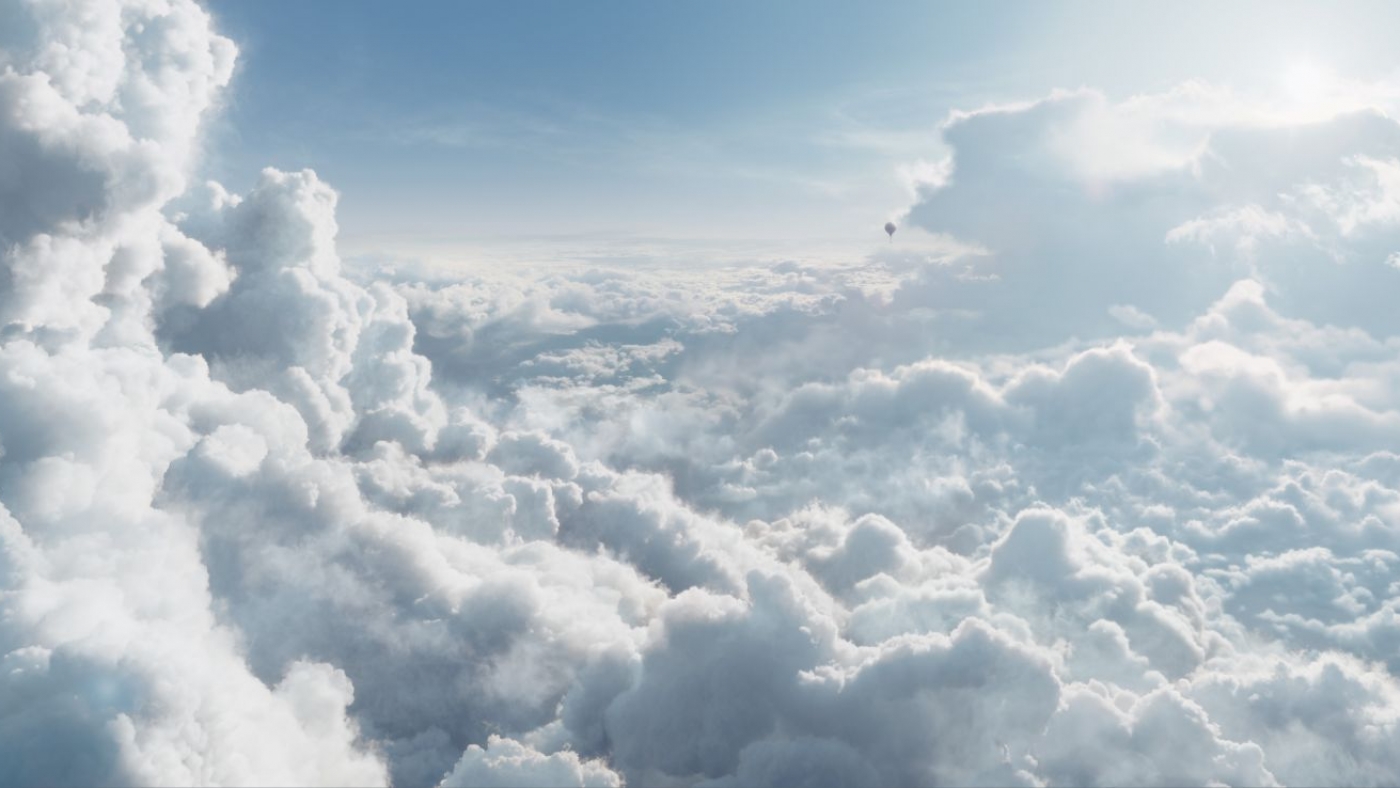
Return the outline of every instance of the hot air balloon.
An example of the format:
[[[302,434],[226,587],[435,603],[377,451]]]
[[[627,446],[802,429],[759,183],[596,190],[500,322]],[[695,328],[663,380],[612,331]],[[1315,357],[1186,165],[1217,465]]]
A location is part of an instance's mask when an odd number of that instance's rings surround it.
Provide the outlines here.
[[[895,232],[897,228],[893,222],[887,222],[884,226],[884,231],[890,236],[890,240],[892,244],[892,237]]]

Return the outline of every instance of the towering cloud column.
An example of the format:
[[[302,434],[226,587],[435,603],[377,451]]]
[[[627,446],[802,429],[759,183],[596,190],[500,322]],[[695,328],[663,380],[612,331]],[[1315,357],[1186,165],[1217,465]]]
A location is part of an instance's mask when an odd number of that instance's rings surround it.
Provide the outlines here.
[[[220,463],[246,463],[259,450],[255,433],[212,430],[194,410],[237,400],[196,357],[163,355],[152,332],[158,315],[178,306],[204,306],[229,287],[234,273],[219,255],[182,233],[161,209],[182,191],[197,149],[200,124],[234,70],[235,46],[212,31],[209,16],[191,1],[38,2],[0,5],[0,350],[0,726],[0,782],[8,784],[376,784],[387,780],[382,760],[356,746],[357,729],[345,714],[354,692],[344,672],[317,662],[295,662],[270,686],[249,672],[235,633],[216,623],[196,529],[179,516],[152,506],[170,462],[197,447]]]

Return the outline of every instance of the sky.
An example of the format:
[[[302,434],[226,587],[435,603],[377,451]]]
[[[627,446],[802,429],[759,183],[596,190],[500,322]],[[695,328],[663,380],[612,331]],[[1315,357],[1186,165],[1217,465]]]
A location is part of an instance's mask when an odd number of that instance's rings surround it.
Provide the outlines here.
[[[1107,4],[827,5],[202,3],[191,0],[0,0],[0,786],[872,786],[1391,786],[1400,784],[1400,157],[1400,90],[1393,4]]]
[[[848,3],[768,3],[739,6],[703,3],[413,3],[404,8],[355,1],[337,4],[333,15],[320,4],[215,2],[209,8],[245,53],[218,129],[213,174],[237,184],[266,164],[313,167],[343,188],[344,246],[352,253],[483,263],[551,238],[570,251],[601,254],[620,243],[632,251],[704,245],[709,252],[809,257],[863,253],[886,219],[898,216],[909,202],[909,173],[947,157],[937,129],[952,110],[1040,96],[1055,88],[1095,87],[1118,99],[1196,79],[1268,96],[1287,90],[1281,75],[1305,62],[1356,80],[1389,76],[1386,31],[1398,12],[1387,3],[1322,8],[1311,3],[1192,3],[1122,8],[1105,3],[890,4],[875,10]]]

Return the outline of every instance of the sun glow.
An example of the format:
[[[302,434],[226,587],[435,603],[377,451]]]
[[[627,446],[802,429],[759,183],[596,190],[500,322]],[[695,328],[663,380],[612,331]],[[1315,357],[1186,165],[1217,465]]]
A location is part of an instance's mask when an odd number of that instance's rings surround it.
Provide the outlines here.
[[[1280,76],[1284,95],[1297,105],[1304,106],[1314,106],[1325,98],[1329,90],[1331,79],[1326,69],[1315,62],[1307,60],[1298,60],[1283,70]]]

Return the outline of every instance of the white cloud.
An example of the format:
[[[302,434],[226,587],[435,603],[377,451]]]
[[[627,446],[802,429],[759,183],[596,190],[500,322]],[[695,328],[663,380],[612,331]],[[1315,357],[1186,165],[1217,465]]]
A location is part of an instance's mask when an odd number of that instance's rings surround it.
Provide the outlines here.
[[[471,744],[456,765],[440,784],[444,788],[456,788],[460,786],[501,786],[505,788],[539,788],[543,786],[578,786],[586,788],[615,788],[622,784],[620,778],[605,766],[595,761],[582,761],[573,752],[561,752],[547,756],[514,741],[493,735],[485,748]]]
[[[233,48],[190,2],[14,7],[31,38],[4,51],[0,95],[0,651],[0,783],[587,785],[1393,783],[1400,779],[1400,624],[1399,324],[1377,308],[1392,283],[1394,122],[1375,112],[1306,120],[1269,114],[1200,85],[1117,103],[1085,90],[954,117],[950,176],[921,179],[910,220],[980,252],[957,259],[693,270],[561,269],[549,277],[383,283],[339,261],[335,192],[313,173],[266,170],[246,195],[187,184],[201,120],[232,73]]]

